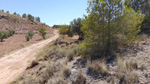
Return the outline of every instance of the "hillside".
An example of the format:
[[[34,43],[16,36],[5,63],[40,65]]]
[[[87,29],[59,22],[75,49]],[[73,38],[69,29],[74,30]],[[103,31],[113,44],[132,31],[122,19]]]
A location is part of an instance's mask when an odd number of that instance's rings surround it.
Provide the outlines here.
[[[21,83],[28,84],[150,84],[150,66],[149,68],[150,63],[149,59],[150,59],[148,51],[150,50],[149,38],[145,38],[145,39],[138,42],[137,45],[131,46],[123,49],[117,52],[117,58],[113,60],[105,62],[104,60],[99,60],[99,59],[92,61],[87,61],[81,58],[81,56],[78,52],[79,47],[78,42],[79,41],[75,38],[59,37],[56,41],[49,44],[44,48],[42,50],[36,57],[36,60],[31,62],[28,67],[27,67],[25,72],[19,77],[10,84],[23,84]]]
[[[11,14],[0,12],[0,30],[4,30],[13,29],[17,32],[22,33],[23,31],[23,33],[28,31],[29,30],[35,30],[33,31],[39,30],[37,29],[43,27],[47,28],[51,28],[49,26],[43,23],[37,22],[33,22],[24,18],[20,17],[22,16]]]

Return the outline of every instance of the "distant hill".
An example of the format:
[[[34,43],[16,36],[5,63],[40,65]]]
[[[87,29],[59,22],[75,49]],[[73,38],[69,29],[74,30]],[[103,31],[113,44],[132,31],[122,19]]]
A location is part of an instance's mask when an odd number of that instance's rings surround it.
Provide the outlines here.
[[[0,12],[0,30],[5,30],[12,29],[16,31],[17,32],[21,33],[22,32],[23,33],[29,31],[27,30],[32,30],[36,31],[40,28],[42,27],[49,28],[51,28],[49,26],[43,23],[42,23],[35,21],[33,22],[25,18],[20,17],[22,16],[11,14]]]

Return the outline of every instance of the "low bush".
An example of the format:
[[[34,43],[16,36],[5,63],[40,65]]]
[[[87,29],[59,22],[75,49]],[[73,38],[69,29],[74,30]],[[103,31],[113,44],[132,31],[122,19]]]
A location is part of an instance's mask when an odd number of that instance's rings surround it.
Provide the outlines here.
[[[0,40],[2,43],[3,39],[5,39],[13,35],[15,32],[14,30],[9,30],[5,31],[0,31]]]
[[[9,31],[3,31],[4,35],[4,37],[5,39],[9,37],[10,37],[10,35]]]
[[[25,36],[27,42],[28,41],[30,40],[30,36],[28,35]]]
[[[31,29],[29,32],[28,30],[28,34],[32,40],[33,35],[34,37],[34,33]]]
[[[4,38],[4,34],[1,30],[0,32],[0,41],[2,42]]]
[[[15,31],[13,30],[8,30],[10,34],[10,36],[13,36],[15,33]]]
[[[29,30],[26,36],[25,35],[26,41],[30,41],[28,40],[32,39],[33,35],[34,37],[34,33],[31,29],[30,32]]]
[[[40,28],[39,31],[40,35],[44,38],[42,39],[46,39],[46,28]]]

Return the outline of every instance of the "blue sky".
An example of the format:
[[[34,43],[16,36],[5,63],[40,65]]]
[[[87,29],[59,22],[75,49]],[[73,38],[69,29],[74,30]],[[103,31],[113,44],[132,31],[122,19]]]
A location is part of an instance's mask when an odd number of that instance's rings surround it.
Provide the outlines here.
[[[51,26],[53,26],[55,24],[69,24],[71,20],[72,21],[75,18],[81,17],[82,19],[83,15],[83,14],[87,14],[86,10],[87,6],[87,0],[5,0],[1,1],[0,5],[0,9],[4,9],[2,10],[7,11],[7,10],[11,13],[18,12],[16,13],[22,15],[23,13],[30,14],[34,16],[39,16],[41,18],[41,22],[43,22]]]

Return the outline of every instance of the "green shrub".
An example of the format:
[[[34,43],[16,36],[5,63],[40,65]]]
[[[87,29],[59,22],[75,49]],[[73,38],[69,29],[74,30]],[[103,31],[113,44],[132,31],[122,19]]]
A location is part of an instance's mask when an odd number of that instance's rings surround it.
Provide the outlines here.
[[[14,30],[10,30],[6,31],[0,31],[0,40],[2,43],[3,39],[5,39],[13,35],[15,32]]]
[[[13,30],[8,30],[10,34],[10,36],[13,36],[15,33],[15,31]]]
[[[39,31],[40,35],[44,38],[42,39],[46,39],[46,28],[40,28]]]
[[[8,38],[9,36],[8,32],[4,31],[2,31],[4,39]]]
[[[25,37],[28,42],[30,40],[30,36],[28,35],[25,36]]]
[[[9,31],[5,31],[5,32],[8,38],[9,37],[11,36]]]
[[[0,32],[0,41],[2,42],[4,38],[4,34],[1,30]]]
[[[15,30],[12,30],[13,34],[15,34]]]
[[[59,30],[59,34],[64,35],[68,35],[70,37],[74,36],[73,35],[72,29],[67,25],[62,25]]]
[[[29,32],[28,30],[28,36],[30,36],[31,40],[34,35],[34,33],[31,29]]]

